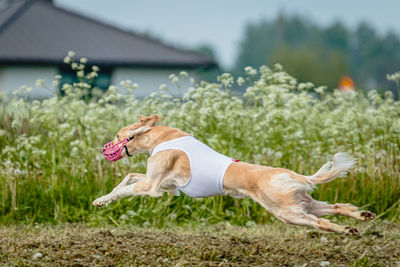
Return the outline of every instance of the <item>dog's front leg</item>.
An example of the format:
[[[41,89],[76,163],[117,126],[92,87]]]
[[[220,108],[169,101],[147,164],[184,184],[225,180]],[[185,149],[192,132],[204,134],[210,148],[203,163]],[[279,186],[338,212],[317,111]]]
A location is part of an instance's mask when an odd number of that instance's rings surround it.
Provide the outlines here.
[[[102,206],[106,206],[112,202],[124,197],[133,196],[134,196],[134,193],[133,188],[135,184],[131,184],[129,185],[123,186],[119,188],[115,188],[112,192],[108,194],[96,199],[92,204],[95,206],[101,207]]]
[[[153,181],[145,180],[140,180],[138,182],[124,186],[121,187],[116,189],[110,193],[97,199],[93,202],[93,205],[96,206],[100,207],[105,205],[106,206],[112,202],[120,199],[126,197],[141,195],[148,195],[154,197],[162,196],[162,192],[154,192],[150,189],[154,188],[152,182]]]
[[[129,173],[122,181],[122,182],[113,189],[112,192],[116,191],[116,190],[128,185],[136,182],[141,180],[145,178],[146,175],[145,174],[135,173]]]
[[[105,195],[101,197],[96,199],[93,203],[93,205],[97,206],[101,206],[106,205],[106,204],[99,204],[102,203],[109,202],[107,200],[112,198],[112,194],[128,185],[132,184],[145,178],[146,175],[144,174],[134,173],[130,173],[123,179],[121,183],[114,188],[110,193]]]

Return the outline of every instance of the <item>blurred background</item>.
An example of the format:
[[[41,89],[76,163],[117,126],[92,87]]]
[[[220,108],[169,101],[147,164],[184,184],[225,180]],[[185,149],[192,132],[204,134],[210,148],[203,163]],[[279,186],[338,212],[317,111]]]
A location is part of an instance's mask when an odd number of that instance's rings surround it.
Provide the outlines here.
[[[61,84],[74,81],[75,75],[63,61],[69,50],[75,51],[78,57],[87,57],[89,65],[99,65],[101,72],[94,82],[97,87],[105,89],[111,84],[118,84],[123,80],[129,79],[139,84],[137,91],[138,96],[144,96],[158,89],[161,83],[168,83],[168,74],[184,70],[199,79],[214,81],[218,73],[231,72],[236,75],[243,75],[243,67],[279,64],[301,82],[312,82],[316,85],[325,85],[330,89],[339,87],[352,90],[392,90],[397,98],[396,86],[386,80],[386,74],[400,70],[400,2],[395,0],[374,1],[368,0],[323,2],[314,0],[296,1],[283,0],[242,2],[238,1],[192,1],[174,0],[170,1],[92,0],[0,0],[0,91],[9,93],[24,84],[33,85],[38,77],[51,81],[57,73],[63,76]],[[55,93],[43,89],[36,91],[36,97],[46,97]]]

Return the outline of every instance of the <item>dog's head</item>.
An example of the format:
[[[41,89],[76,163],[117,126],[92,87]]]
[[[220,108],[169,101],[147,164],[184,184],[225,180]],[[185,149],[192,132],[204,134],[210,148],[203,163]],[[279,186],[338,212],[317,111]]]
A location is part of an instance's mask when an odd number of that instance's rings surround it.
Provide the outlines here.
[[[139,153],[143,153],[148,152],[146,148],[147,146],[148,136],[144,135],[143,134],[151,130],[155,124],[160,121],[160,117],[157,115],[152,115],[149,117],[139,116],[139,121],[135,123],[128,125],[120,130],[115,137],[113,141],[105,145],[103,149],[103,153],[106,158],[111,161],[116,161],[127,155],[130,156]]]

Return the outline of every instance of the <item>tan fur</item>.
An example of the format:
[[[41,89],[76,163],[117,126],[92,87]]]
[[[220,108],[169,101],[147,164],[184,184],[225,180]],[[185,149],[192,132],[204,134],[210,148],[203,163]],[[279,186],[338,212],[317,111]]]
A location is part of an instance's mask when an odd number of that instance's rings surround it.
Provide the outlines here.
[[[355,228],[341,226],[317,217],[332,214],[345,215],[361,221],[367,221],[372,219],[376,216],[368,211],[357,211],[357,207],[347,204],[336,204],[332,205],[312,199],[306,192],[315,184],[328,182],[343,174],[354,165],[354,161],[347,161],[342,154],[336,154],[333,162],[326,163],[314,176],[304,176],[283,168],[275,168],[241,162],[234,162],[228,168],[224,176],[223,185],[226,195],[239,198],[250,197],[257,202],[283,222],[314,227],[323,230],[341,233],[358,234]],[[123,197],[138,195],[161,196],[163,192],[178,194],[176,185],[181,186],[187,183],[190,176],[190,165],[186,154],[178,150],[168,150],[156,154],[148,159],[148,168],[146,174],[130,174],[109,194],[95,200],[93,204],[97,206],[103,206]],[[144,153],[149,153],[160,143],[184,136],[190,135],[178,129],[164,126],[154,126],[160,119],[156,114],[149,117],[139,116],[139,122],[127,126],[120,130],[113,142],[114,144],[134,134],[134,139],[127,144],[129,154]]]

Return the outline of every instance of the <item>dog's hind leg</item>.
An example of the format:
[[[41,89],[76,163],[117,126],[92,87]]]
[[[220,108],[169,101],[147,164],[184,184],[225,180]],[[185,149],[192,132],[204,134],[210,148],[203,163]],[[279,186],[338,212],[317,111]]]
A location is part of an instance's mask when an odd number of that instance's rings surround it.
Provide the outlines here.
[[[359,211],[357,207],[353,205],[349,204],[344,204],[338,203],[334,204],[330,204],[312,199],[309,203],[307,208],[308,212],[313,214],[318,217],[328,215],[341,215],[350,217],[356,219],[360,221],[369,221],[375,218],[375,214],[367,210]]]
[[[316,228],[320,230],[339,233],[346,234],[354,235],[358,235],[359,233],[357,229],[352,227],[344,226],[333,223],[326,219],[318,218],[314,214],[309,214],[301,210],[301,207],[296,208],[288,210],[289,209],[285,209],[279,212],[278,218],[284,222],[292,224],[306,226],[310,226]]]
[[[314,214],[308,213],[306,208],[312,199],[306,192],[302,190],[294,191],[288,194],[286,192],[285,196],[277,194],[265,194],[260,190],[255,191],[247,191],[248,195],[254,200],[263,206],[268,211],[272,213],[278,219],[286,223],[305,226],[310,226],[321,230],[339,233],[351,234],[352,235],[358,234],[357,228],[343,226],[333,223],[328,220],[316,217]]]

